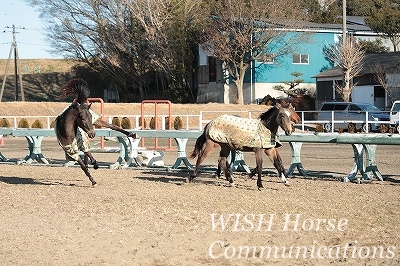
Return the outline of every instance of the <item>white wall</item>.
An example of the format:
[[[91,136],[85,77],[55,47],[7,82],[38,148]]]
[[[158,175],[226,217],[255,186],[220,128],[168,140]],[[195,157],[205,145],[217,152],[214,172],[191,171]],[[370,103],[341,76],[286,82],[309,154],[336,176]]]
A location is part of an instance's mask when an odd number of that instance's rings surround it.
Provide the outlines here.
[[[365,103],[375,104],[374,99],[374,86],[357,86],[353,88],[352,93],[352,102],[356,102]]]

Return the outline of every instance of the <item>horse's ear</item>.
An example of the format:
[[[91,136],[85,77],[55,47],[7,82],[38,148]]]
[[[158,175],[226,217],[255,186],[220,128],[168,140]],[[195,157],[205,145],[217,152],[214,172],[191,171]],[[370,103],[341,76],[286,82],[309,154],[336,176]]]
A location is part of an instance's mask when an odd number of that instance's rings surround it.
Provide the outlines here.
[[[90,109],[92,104],[91,102],[88,106],[88,109]]]

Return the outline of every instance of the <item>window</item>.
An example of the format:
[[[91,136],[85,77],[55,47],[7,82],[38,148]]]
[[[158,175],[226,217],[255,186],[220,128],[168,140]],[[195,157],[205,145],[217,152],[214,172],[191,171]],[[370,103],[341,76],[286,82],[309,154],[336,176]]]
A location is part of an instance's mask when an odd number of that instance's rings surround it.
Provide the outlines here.
[[[355,105],[350,105],[348,109],[349,109],[349,112],[360,112],[363,110],[361,108]]]
[[[209,67],[209,82],[215,82],[216,80],[216,58],[212,57],[208,57]]]
[[[293,57],[293,64],[308,64],[309,62],[309,55],[303,54],[293,54],[292,59]]]
[[[336,106],[335,104],[335,109],[334,110],[344,111],[348,105],[346,104],[337,104]]]

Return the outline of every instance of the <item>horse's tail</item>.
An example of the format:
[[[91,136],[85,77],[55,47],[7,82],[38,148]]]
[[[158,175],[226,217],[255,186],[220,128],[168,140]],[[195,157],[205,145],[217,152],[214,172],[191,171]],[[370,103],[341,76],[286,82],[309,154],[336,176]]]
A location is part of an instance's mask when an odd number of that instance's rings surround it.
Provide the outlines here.
[[[203,146],[207,139],[206,135],[208,131],[208,127],[209,125],[208,123],[205,127],[205,128],[202,135],[199,136],[196,141],[195,146],[193,151],[189,157],[189,158],[193,159],[197,157],[202,149]]]
[[[189,158],[193,159],[197,157],[199,154],[202,148],[202,147],[206,140],[206,137],[204,133],[202,135],[197,138],[194,149]]]
[[[62,96],[65,97],[72,95],[76,95],[77,99],[76,101],[81,104],[85,103],[90,95],[90,91],[88,87],[87,82],[82,79],[71,79],[73,80],[69,80],[66,84],[61,87],[62,92]]]

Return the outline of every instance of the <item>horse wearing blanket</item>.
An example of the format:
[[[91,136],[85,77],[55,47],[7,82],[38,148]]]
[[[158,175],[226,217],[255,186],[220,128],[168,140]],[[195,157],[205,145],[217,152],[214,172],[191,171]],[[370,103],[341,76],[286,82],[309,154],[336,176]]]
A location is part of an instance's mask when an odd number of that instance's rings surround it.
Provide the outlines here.
[[[90,108],[91,105],[88,104],[88,98],[90,94],[86,81],[79,79],[72,79],[62,86],[62,96],[76,95],[76,97],[71,105],[67,108],[56,118],[54,127],[59,144],[63,149],[68,157],[78,162],[82,169],[89,178],[89,179],[94,187],[96,183],[90,174],[88,168],[88,157],[90,159],[94,169],[99,169],[97,162],[91,154],[88,139],[96,137],[93,125],[110,128],[110,129],[118,131],[130,137],[136,138],[136,134],[127,131],[115,125],[108,123],[100,118],[100,116],[94,113]],[[80,159],[79,152],[84,152],[84,160]]]
[[[220,146],[220,155],[218,165],[218,177],[222,168],[228,182],[233,185],[232,173],[227,158],[231,150],[250,151],[254,151],[256,158],[256,167],[251,173],[251,177],[257,172],[258,176],[257,185],[259,189],[263,187],[261,179],[262,167],[262,153],[264,151],[273,163],[283,183],[287,184],[286,175],[278,149],[281,145],[277,132],[279,127],[283,129],[286,135],[291,135],[294,129],[292,122],[298,123],[300,119],[291,104],[277,104],[264,113],[260,115],[259,119],[244,118],[228,115],[222,115],[211,121],[206,125],[203,133],[196,141],[195,148],[191,155],[191,159],[198,156],[194,170],[189,179],[189,181],[196,177],[200,165],[211,151]]]

